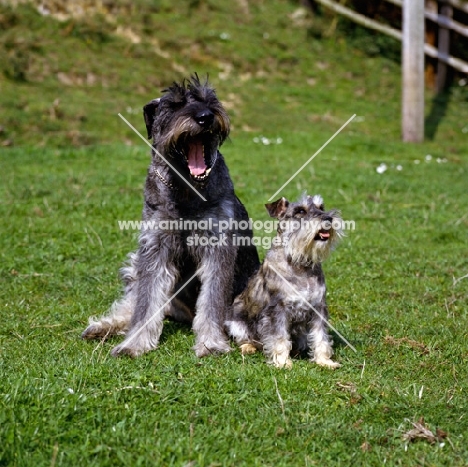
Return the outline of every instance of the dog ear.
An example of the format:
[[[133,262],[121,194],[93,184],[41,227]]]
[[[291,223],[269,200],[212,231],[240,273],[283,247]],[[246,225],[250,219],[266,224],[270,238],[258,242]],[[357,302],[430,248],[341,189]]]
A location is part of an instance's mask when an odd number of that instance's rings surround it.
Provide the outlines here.
[[[289,201],[285,198],[283,197],[279,199],[278,200],[268,204],[264,204],[270,216],[271,217],[275,218],[279,218],[280,215],[284,213],[289,205]]]
[[[323,199],[321,195],[317,194],[318,195],[311,196],[307,196],[308,200],[318,209],[322,210],[323,211],[325,210],[324,203]]]
[[[152,137],[152,128],[155,116],[160,101],[160,97],[151,101],[144,106],[143,109],[144,118],[147,130],[148,138],[149,139],[153,138]]]

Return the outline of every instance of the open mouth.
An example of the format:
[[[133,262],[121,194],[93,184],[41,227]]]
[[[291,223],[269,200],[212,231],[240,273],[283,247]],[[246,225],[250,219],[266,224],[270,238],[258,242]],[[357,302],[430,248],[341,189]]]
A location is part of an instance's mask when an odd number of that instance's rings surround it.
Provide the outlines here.
[[[321,228],[314,238],[314,240],[319,241],[327,241],[330,237],[330,233],[328,230],[322,229]]]
[[[206,152],[204,141],[200,138],[196,138],[188,142],[186,153],[186,158],[188,167],[192,178],[197,181],[205,181],[209,176],[211,169],[207,164],[205,150]]]

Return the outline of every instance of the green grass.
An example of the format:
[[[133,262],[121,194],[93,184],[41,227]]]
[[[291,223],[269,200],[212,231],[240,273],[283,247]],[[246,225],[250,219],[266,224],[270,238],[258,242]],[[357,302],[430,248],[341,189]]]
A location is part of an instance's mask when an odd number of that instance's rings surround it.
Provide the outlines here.
[[[290,18],[298,6],[293,2],[249,2],[249,16],[242,14],[240,3],[204,2],[161,2],[158,7],[141,0],[138,8],[129,8],[112,24],[101,18],[60,23],[24,7],[14,11],[1,6],[0,23],[9,26],[0,50],[16,59],[0,79],[0,141],[12,145],[0,150],[1,177],[0,292],[0,465],[29,466],[57,465],[266,466],[326,465],[465,466],[468,462],[467,380],[468,336],[468,279],[457,280],[468,273],[467,94],[459,85],[437,100],[427,91],[428,138],[422,145],[400,143],[399,64],[388,59],[367,56],[339,31],[333,39],[319,39],[310,28],[327,27],[327,17],[315,17],[299,22]],[[120,293],[118,270],[127,253],[137,247],[136,233],[119,230],[117,220],[140,219],[144,178],[149,159],[148,149],[116,115],[119,111],[143,132],[142,106],[183,73],[173,69],[174,62],[187,73],[208,71],[221,99],[228,105],[233,124],[231,139],[223,148],[237,191],[253,219],[267,220],[263,204],[354,112],[359,116],[280,193],[293,200],[303,191],[323,194],[327,207],[335,207],[357,224],[325,265],[333,326],[354,345],[356,354],[334,335],[336,356],[343,366],[335,371],[324,370],[304,360],[295,360],[291,371],[276,370],[265,364],[262,354],[242,358],[238,351],[198,361],[191,350],[195,338],[188,327],[166,323],[159,349],[135,360],[110,358],[109,351],[120,339],[116,337],[105,343],[82,341],[79,337],[90,315],[103,313]],[[443,445],[420,441],[407,444],[402,437],[421,416],[434,434],[438,428],[448,433]],[[112,34],[117,24],[134,29],[143,39],[138,45]],[[57,78],[57,72],[85,79],[89,72],[99,77],[96,83],[66,85]],[[160,57],[148,44],[156,37],[162,50],[170,52],[170,58]],[[282,144],[266,145],[252,141],[259,136],[282,139]],[[389,167],[382,175],[375,171],[381,162]],[[9,49],[5,37],[24,48]],[[29,57],[26,68],[18,53],[22,50]],[[228,62],[233,71],[224,74]]]

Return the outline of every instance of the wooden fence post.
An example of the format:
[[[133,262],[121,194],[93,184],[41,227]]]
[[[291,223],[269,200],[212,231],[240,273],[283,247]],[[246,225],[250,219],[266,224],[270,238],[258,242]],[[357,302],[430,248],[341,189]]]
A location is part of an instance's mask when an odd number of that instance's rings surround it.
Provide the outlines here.
[[[404,0],[403,5],[403,36],[402,59],[402,133],[403,141],[408,142],[421,142],[424,138],[424,28],[425,23],[424,12],[424,0]]]
[[[426,59],[425,68],[425,78],[426,86],[434,90],[436,89],[437,75],[437,60],[432,58]],[[425,28],[425,39],[426,43],[436,48],[437,42],[438,28],[435,22],[426,19]],[[437,0],[425,0],[426,10],[437,16],[438,14],[438,4]]]
[[[448,57],[450,54],[450,29],[439,24],[438,43],[438,49],[440,54],[444,57]],[[437,92],[440,93],[443,91],[446,85],[447,71],[447,65],[442,60],[438,60],[437,69]],[[440,10],[440,15],[451,19],[453,14],[453,10],[452,6],[445,2],[442,2]]]

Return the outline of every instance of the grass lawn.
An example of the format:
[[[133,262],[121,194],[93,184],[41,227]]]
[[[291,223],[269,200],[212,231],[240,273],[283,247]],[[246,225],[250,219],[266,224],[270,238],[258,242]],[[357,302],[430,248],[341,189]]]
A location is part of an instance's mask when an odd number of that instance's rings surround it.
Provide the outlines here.
[[[396,60],[362,53],[339,29],[333,39],[319,38],[312,32],[332,21],[326,15],[307,17],[293,1],[224,3],[216,1],[192,2],[188,13],[183,2],[135,2],[139,9],[122,0],[127,9],[112,24],[104,18],[60,22],[37,14],[33,9],[0,7],[0,23],[7,27],[0,49],[10,60],[0,79],[0,141],[5,147],[0,148],[0,308],[0,466],[120,466],[384,466],[468,466],[468,277],[468,153],[468,93],[456,81],[451,91],[437,100],[427,91],[427,139],[419,146],[400,143],[400,69]],[[195,339],[188,326],[166,323],[159,349],[135,360],[111,358],[109,351],[121,338],[102,343],[79,339],[89,316],[103,314],[120,292],[118,271],[127,253],[136,248],[137,233],[119,230],[118,220],[139,220],[149,150],[117,116],[119,111],[143,132],[142,106],[167,85],[192,71],[209,74],[232,118],[231,140],[222,148],[238,193],[253,219],[268,220],[263,204],[353,113],[358,115],[280,194],[294,200],[303,191],[323,194],[327,208],[337,207],[355,225],[325,265],[332,325],[354,345],[356,353],[334,335],[336,359],[343,365],[334,372],[297,359],[291,370],[278,370],[267,365],[261,353],[243,358],[237,350],[226,355],[198,360],[191,349]],[[406,440],[405,436],[421,418],[437,439]],[[130,27],[142,39],[138,44],[112,32]]]

